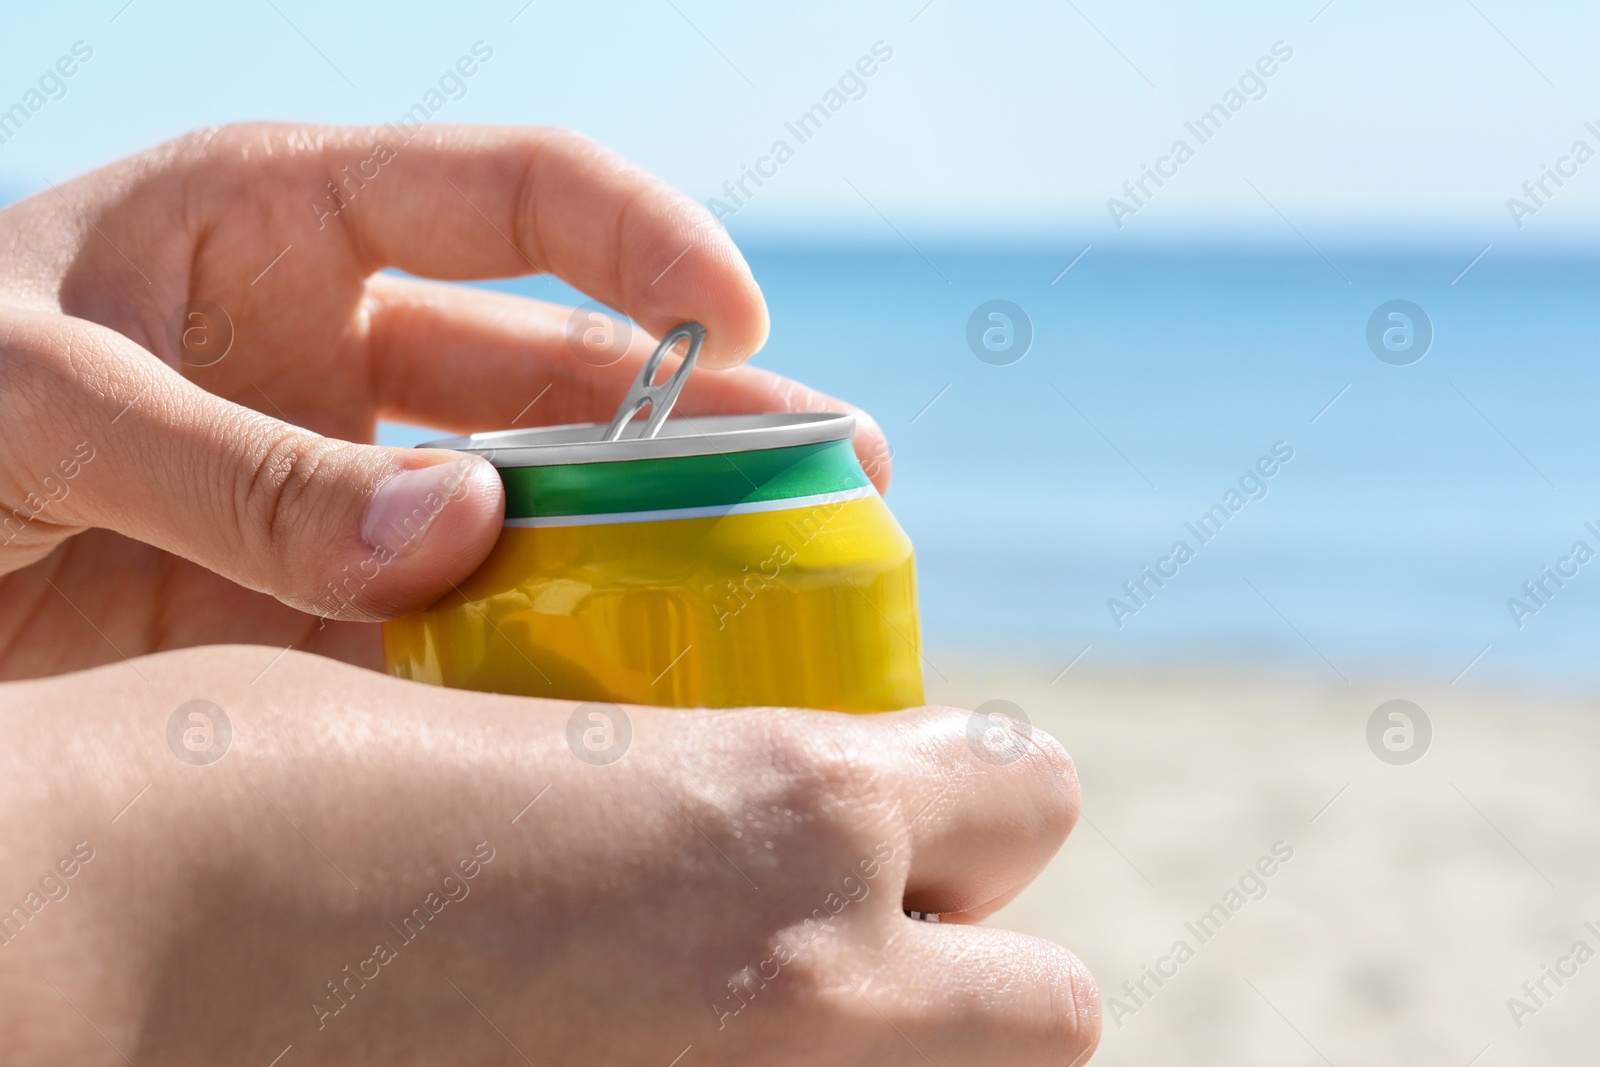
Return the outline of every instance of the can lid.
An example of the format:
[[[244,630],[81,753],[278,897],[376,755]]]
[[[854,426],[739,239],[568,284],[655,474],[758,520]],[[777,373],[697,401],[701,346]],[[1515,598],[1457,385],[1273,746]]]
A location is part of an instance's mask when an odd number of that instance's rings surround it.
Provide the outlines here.
[[[455,450],[480,455],[498,468],[510,468],[595,463],[736,453],[822,443],[850,438],[856,429],[854,414],[828,412],[709,416],[692,418],[679,415],[663,421],[655,437],[629,437],[608,441],[604,439],[610,423],[588,423],[480,433],[462,437],[426,442],[419,447]]]

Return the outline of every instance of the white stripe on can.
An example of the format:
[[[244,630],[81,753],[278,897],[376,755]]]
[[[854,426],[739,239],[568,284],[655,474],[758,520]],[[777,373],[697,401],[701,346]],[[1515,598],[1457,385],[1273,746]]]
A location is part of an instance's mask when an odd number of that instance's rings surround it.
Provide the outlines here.
[[[809,496],[724,505],[601,514],[556,516],[506,519],[503,526],[510,528],[562,527],[651,522],[769,512],[821,506],[864,498],[876,494],[871,485],[853,489]]]

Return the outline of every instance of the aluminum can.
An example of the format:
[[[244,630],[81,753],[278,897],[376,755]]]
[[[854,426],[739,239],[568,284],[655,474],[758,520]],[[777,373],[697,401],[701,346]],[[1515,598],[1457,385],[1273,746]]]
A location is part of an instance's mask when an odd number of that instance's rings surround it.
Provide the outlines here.
[[[484,564],[460,587],[427,610],[382,625],[386,668],[396,676],[458,688],[561,699],[689,707],[792,706],[852,712],[891,711],[923,703],[919,629],[913,547],[873,486],[852,448],[853,415],[811,413],[666,419],[655,437],[604,441],[605,423],[486,433],[428,444],[482,455],[497,468],[506,490],[505,530]]]

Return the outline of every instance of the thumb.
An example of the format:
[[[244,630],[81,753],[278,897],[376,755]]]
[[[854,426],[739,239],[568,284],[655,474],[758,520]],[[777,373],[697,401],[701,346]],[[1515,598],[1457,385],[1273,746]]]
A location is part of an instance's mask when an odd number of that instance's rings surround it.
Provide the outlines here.
[[[31,418],[23,462],[84,444],[97,457],[82,463],[49,518],[67,534],[86,525],[108,528],[182,556],[246,587],[270,594],[296,608],[331,618],[373,621],[426,607],[479,566],[499,535],[503,510],[501,481],[484,460],[448,451],[375,447],[326,438],[215,396],[199,388],[118,333],[76,322],[71,363],[96,368],[93,388],[72,365],[33,364],[55,380],[30,391],[49,398],[47,417]]]

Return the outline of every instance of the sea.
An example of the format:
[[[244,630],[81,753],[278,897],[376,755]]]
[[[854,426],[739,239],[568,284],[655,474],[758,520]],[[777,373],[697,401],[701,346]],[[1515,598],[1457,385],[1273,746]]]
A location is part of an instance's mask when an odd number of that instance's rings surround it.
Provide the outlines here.
[[[1440,683],[1588,687],[1600,682],[1600,334],[1600,259],[1565,253],[1514,256],[1463,246],[1433,251],[1202,244],[1110,252],[1060,241],[998,246],[921,239],[890,245],[754,242],[744,249],[772,310],[772,339],[755,361],[866,408],[881,422],[895,452],[889,504],[916,545],[925,641],[931,662],[991,655],[1038,664],[1040,670],[1268,669],[1322,674],[1333,684],[1400,675]],[[494,288],[550,299],[582,299],[549,278],[494,283]],[[381,441],[411,445],[427,431],[386,424]]]

